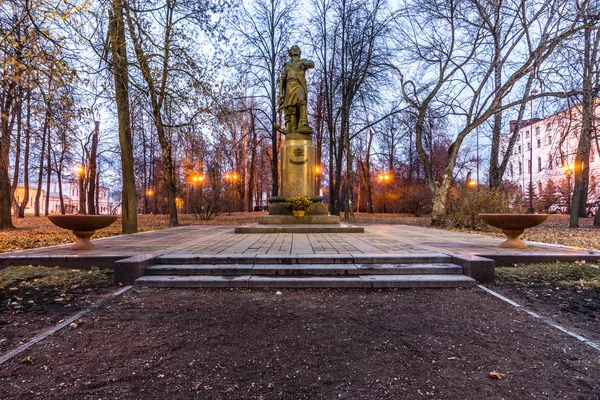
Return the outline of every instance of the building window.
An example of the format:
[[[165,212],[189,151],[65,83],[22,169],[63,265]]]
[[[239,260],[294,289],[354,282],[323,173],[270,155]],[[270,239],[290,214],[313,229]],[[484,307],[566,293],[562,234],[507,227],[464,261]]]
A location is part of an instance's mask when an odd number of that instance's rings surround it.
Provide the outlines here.
[[[541,140],[539,139],[538,138],[536,142],[537,144],[537,148],[540,148],[541,146]]]
[[[529,142],[527,142],[527,151],[531,150],[531,143]]]
[[[548,135],[547,138],[547,145],[550,145],[552,140],[551,135]]]
[[[526,131],[525,133],[525,137],[526,139],[529,138],[529,131]]]
[[[541,172],[542,170],[542,162],[541,157],[538,157],[537,160],[538,168],[538,172]]]
[[[527,166],[528,164],[528,174],[530,174],[531,176],[532,170],[531,159],[528,159]]]
[[[522,173],[522,164],[519,160],[518,166],[518,170],[520,176]]]
[[[538,126],[536,129],[536,136],[539,136],[540,132],[540,128]]]
[[[509,170],[511,178],[514,177],[514,172],[513,165],[511,162],[509,165]]]
[[[553,162],[552,155],[550,154],[548,154],[548,161],[547,168],[549,169],[553,169]]]
[[[550,131],[551,127],[551,125],[552,124],[548,123],[546,125],[546,132]]]
[[[519,155],[522,151],[522,147],[520,144],[518,147],[518,153]]]

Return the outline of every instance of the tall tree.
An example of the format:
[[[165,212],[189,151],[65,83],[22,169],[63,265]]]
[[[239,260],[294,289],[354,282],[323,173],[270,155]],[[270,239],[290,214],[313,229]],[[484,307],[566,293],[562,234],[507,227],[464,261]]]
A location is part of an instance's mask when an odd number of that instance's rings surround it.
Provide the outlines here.
[[[280,62],[285,56],[287,49],[292,45],[291,40],[295,26],[298,22],[295,13],[297,2],[282,0],[256,0],[250,8],[243,4],[239,24],[234,25],[237,31],[242,37],[244,44],[240,62],[246,77],[256,89],[257,98],[264,98],[265,110],[270,120],[271,152],[272,196],[279,196],[279,163],[278,159],[279,143],[279,134],[273,125],[277,122],[278,112],[277,92],[279,71],[281,67]]]
[[[122,200],[122,233],[136,233],[138,228],[137,213],[137,197],[133,164],[133,157],[129,99],[129,79],[124,16],[122,0],[112,0],[112,7],[108,29],[109,49],[111,56],[110,68],[114,79],[115,91],[115,99],[117,106],[119,138],[121,153],[121,164],[123,181]]]
[[[599,74],[598,65],[598,51],[600,40],[600,27],[588,25],[590,4],[583,19],[587,26],[583,32],[583,57],[581,58],[583,71],[582,78],[581,130],[574,164],[575,175],[573,195],[571,206],[569,227],[574,228],[579,227],[579,217],[585,217],[588,194],[590,149],[594,129],[595,111],[594,99],[598,93]]]

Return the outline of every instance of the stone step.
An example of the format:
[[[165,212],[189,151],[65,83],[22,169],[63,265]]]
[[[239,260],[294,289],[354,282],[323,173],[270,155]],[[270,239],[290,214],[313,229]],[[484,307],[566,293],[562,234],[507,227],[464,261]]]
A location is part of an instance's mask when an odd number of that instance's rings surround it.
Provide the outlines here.
[[[448,263],[424,264],[419,264],[296,264],[283,266],[272,264],[185,264],[175,265],[157,264],[146,268],[146,275],[173,275],[184,276],[197,275],[230,276],[252,275],[267,276],[345,276],[368,275],[421,275],[462,274],[463,270],[461,266]]]
[[[270,254],[205,254],[201,255],[191,254],[187,254],[165,255],[157,257],[156,262],[158,264],[174,265],[191,264],[271,264],[291,265],[298,264],[414,264],[427,263],[431,264],[440,263],[452,263],[452,257],[441,253],[410,253],[398,255],[384,254],[362,254],[358,255],[344,254],[284,254],[280,255]]]
[[[138,278],[135,282],[135,287],[170,288],[275,288],[443,288],[470,287],[475,285],[476,281],[464,275],[453,274],[445,275],[388,275],[326,276],[297,277],[259,276],[244,275],[240,276],[177,276],[173,275],[165,276],[145,276]]]

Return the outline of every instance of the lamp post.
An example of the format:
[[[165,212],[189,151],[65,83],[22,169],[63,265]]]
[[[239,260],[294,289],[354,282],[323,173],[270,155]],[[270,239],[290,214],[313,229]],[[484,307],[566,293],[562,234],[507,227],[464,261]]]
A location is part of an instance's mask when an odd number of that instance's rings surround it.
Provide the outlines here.
[[[197,199],[196,205],[195,210],[192,210],[192,212],[197,212],[198,210],[198,205],[200,205],[201,207],[202,201],[202,193],[204,177],[205,176],[197,174],[192,177],[191,182],[192,180],[192,188],[199,185],[200,187],[200,191],[199,200]]]
[[[570,213],[571,209],[571,179],[573,175],[574,171],[574,164],[569,164],[571,165],[565,165],[564,164],[563,169],[567,178],[568,187],[567,188],[567,203],[568,213]]]
[[[535,210],[533,206],[533,99],[531,99],[530,104],[530,132],[529,143],[530,157],[528,165],[529,171],[529,203],[527,213],[534,214]],[[535,89],[530,92],[532,96],[538,93]]]
[[[320,181],[321,167],[317,165],[316,167],[315,165],[315,191],[316,195],[320,195]]]
[[[391,174],[387,173],[383,173],[378,175],[379,182],[382,183],[382,187],[384,188],[383,193],[383,213],[386,213],[386,196],[387,192],[386,188],[386,184],[390,182],[391,180]]]
[[[226,195],[228,206],[228,215],[231,215],[231,199],[229,195],[230,189],[230,184],[238,179],[238,175],[235,173],[226,173],[224,176],[225,181],[227,182],[226,191]]]
[[[146,212],[147,214],[150,207],[148,205],[148,197],[150,197],[150,198],[154,195],[154,191],[152,189],[148,189],[146,192],[146,196],[145,200],[146,206]],[[152,213],[151,211],[150,213]]]
[[[85,209],[85,200],[84,183],[85,167],[83,164],[75,167],[74,170],[78,177],[79,195],[79,207],[78,214],[86,214]]]

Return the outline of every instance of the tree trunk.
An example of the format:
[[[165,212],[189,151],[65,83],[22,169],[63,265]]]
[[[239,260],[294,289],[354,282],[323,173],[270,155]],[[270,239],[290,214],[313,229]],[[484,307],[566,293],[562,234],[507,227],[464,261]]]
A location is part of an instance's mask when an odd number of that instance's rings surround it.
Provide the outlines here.
[[[25,137],[25,147],[24,151],[23,172],[23,198],[19,206],[19,210],[18,217],[23,219],[25,215],[25,210],[29,201],[30,194],[29,187],[29,155],[30,149],[31,127],[31,89],[28,89],[27,100],[27,109]]]
[[[37,190],[35,198],[34,207],[34,215],[39,218],[40,215],[40,200],[42,189],[43,172],[45,155],[45,149],[47,138],[49,135],[49,129],[50,111],[47,105],[46,108],[44,123],[42,134],[42,146],[40,155],[40,159],[38,175]]]
[[[51,185],[51,177],[52,173],[51,162],[51,148],[50,131],[48,131],[48,135],[47,154],[46,152],[47,158],[47,171],[46,190],[45,205],[44,216],[48,216],[50,211],[49,209],[49,205]]]
[[[10,121],[11,110],[15,101],[14,96],[14,85],[10,85],[4,94],[4,101],[0,109],[0,199],[0,229],[14,229],[12,222],[12,215],[11,211],[12,205],[11,189],[9,173],[10,139],[12,128]]]
[[[15,108],[16,117],[17,121],[17,132],[15,142],[15,158],[12,184],[10,190],[10,196],[13,206],[13,212],[16,217],[19,213],[19,204],[15,198],[14,195],[19,182],[20,162],[21,152],[22,130],[22,88],[19,91],[19,96],[17,105]]]
[[[95,129],[92,135],[92,145],[89,162],[88,168],[89,172],[88,176],[89,182],[87,198],[88,210],[87,210],[89,214],[98,214],[95,203],[96,181],[97,159],[98,138],[99,134],[99,121],[95,121]]]
[[[138,229],[137,212],[137,196],[135,183],[133,149],[129,104],[128,79],[128,63],[126,50],[125,29],[123,17],[123,5],[121,0],[112,0],[112,11],[109,26],[110,49],[112,56],[112,70],[115,86],[115,98],[117,106],[119,141],[121,149],[121,160],[123,185],[122,196],[122,233],[136,233]]]
[[[63,192],[62,187],[62,178],[61,173],[57,173],[57,178],[58,190],[60,206],[60,211],[61,215],[65,215],[65,209]]]
[[[255,118],[252,108],[250,111],[250,139],[251,147],[249,163],[248,192],[247,190],[247,208],[248,212],[253,212],[253,204],[254,192],[255,180],[256,162],[258,142],[257,141],[257,135],[255,123]]]
[[[594,128],[594,101],[593,84],[594,68],[596,59],[598,43],[598,32],[596,27],[596,39],[593,45],[591,35],[593,27],[587,27],[584,31],[583,83],[582,122],[578,146],[574,164],[575,180],[571,205],[569,226],[576,229],[579,225],[579,217],[586,217],[586,206],[588,193],[589,173],[589,160],[591,140]]]

